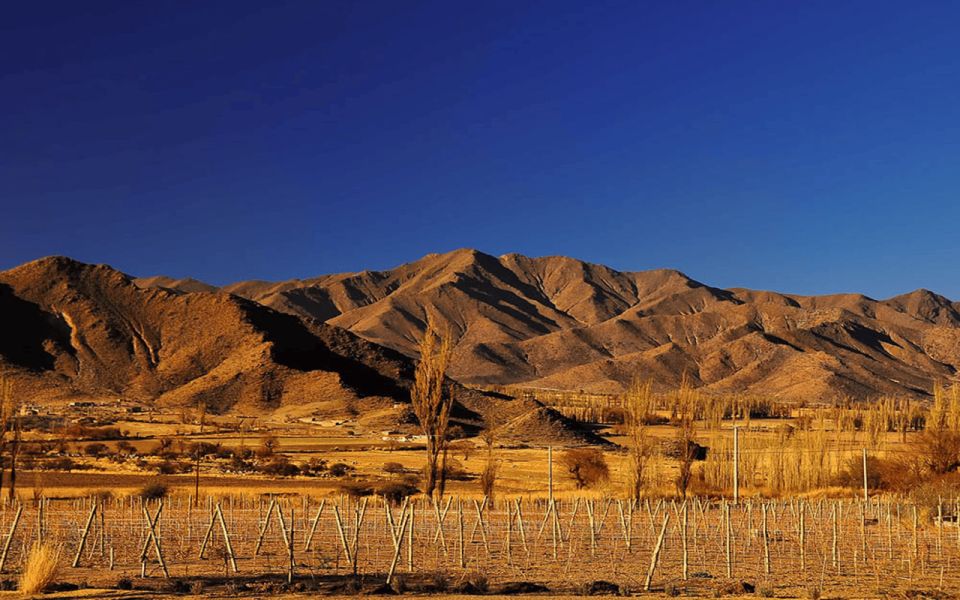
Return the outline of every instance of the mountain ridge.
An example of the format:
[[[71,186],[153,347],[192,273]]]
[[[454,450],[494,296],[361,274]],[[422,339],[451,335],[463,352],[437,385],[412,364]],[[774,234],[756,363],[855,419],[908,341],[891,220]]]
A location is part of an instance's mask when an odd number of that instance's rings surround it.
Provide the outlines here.
[[[453,376],[466,384],[511,385],[618,392],[635,376],[650,377],[662,388],[675,387],[684,374],[709,391],[766,394],[799,400],[826,400],[847,396],[862,398],[885,394],[924,396],[936,382],[954,380],[960,363],[960,304],[923,288],[880,301],[857,293],[808,296],[742,288],[714,288],[673,269],[623,271],[562,256],[532,258],[513,253],[496,257],[470,248],[430,255],[388,270],[335,274],[277,282],[238,282],[219,288],[286,313],[324,321],[412,357],[416,355],[416,343],[429,317],[449,327],[456,340]],[[198,285],[192,281],[179,287],[182,292]],[[149,279],[140,279],[138,285],[156,285]]]

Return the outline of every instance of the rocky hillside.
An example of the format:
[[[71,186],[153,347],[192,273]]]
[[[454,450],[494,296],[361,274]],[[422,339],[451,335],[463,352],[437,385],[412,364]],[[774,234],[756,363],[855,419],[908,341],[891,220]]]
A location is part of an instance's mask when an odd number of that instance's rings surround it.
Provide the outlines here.
[[[0,365],[13,377],[29,384],[16,386],[33,399],[82,395],[119,396],[194,406],[202,402],[219,413],[235,407],[275,408],[289,401],[304,402],[361,396],[403,396],[412,370],[407,357],[366,341],[342,329],[319,322],[279,312],[252,301],[222,292],[186,293],[166,288],[136,286],[130,277],[105,265],[87,265],[63,257],[41,259],[0,274]]]
[[[925,289],[881,301],[861,295],[803,296],[756,290],[712,288],[673,270],[623,272],[565,257],[531,258],[515,254],[496,257],[472,250],[430,256],[387,271],[368,271],[281,282],[250,281],[232,284],[221,289],[288,314],[314,318],[352,331],[363,338],[413,357],[428,314],[449,325],[458,340],[453,375],[467,384],[519,384],[552,388],[618,391],[635,375],[652,378],[661,389],[676,386],[683,374],[707,390],[769,394],[797,400],[829,399],[841,396],[864,398],[882,394],[923,396],[936,381],[955,381],[960,363],[960,305]],[[199,281],[139,280],[143,286],[160,285],[187,291],[212,289]]]

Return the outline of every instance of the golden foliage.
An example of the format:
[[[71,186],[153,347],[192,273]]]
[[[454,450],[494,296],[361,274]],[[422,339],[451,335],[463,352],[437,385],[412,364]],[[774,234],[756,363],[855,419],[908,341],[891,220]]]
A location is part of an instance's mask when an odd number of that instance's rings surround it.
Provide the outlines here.
[[[60,554],[60,548],[49,543],[41,543],[37,542],[31,548],[26,558],[22,573],[19,578],[18,587],[20,592],[25,595],[32,595],[44,591],[54,580],[57,574]]]
[[[452,353],[452,342],[448,331],[439,332],[431,320],[420,343],[420,360],[416,367],[414,383],[411,389],[411,400],[414,411],[426,440],[427,462],[425,466],[426,481],[424,491],[429,497],[437,489],[438,477],[442,477],[441,456],[445,461],[448,439],[449,416],[453,403],[453,391],[451,386],[445,394],[446,373]],[[439,481],[441,492],[442,496],[443,481]]]

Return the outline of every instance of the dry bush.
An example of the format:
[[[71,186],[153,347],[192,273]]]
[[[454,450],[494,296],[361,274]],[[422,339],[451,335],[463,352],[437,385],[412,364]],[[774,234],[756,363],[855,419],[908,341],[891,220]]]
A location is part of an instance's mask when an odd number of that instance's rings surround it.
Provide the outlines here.
[[[609,468],[602,452],[594,448],[579,448],[566,451],[561,458],[561,463],[575,483],[578,489],[588,488],[609,480]]]
[[[33,595],[44,591],[54,580],[57,574],[60,554],[60,548],[52,544],[38,542],[32,546],[26,558],[22,573],[19,578],[18,589],[23,595]]]
[[[369,483],[357,481],[347,481],[340,484],[340,490],[345,494],[354,498],[358,498],[372,495],[374,492],[373,488]]]
[[[394,505],[398,505],[406,498],[417,494],[420,490],[415,486],[403,481],[396,481],[392,482],[387,482],[379,485],[376,490],[376,494],[381,496],[388,502]]]
[[[153,483],[145,486],[140,490],[139,495],[142,498],[146,500],[154,500],[166,497],[169,491],[167,485],[160,483]]]
[[[406,472],[405,467],[401,463],[395,462],[386,462],[383,466],[383,472],[390,474],[402,474]]]
[[[348,472],[354,470],[354,467],[342,462],[338,462],[331,465],[328,470],[329,474],[334,477],[341,477],[345,476]]]
[[[947,429],[928,429],[919,435],[914,446],[914,451],[923,461],[927,469],[934,475],[941,475],[956,471],[960,466],[960,432]]]
[[[918,484],[922,476],[908,460],[872,456],[868,456],[867,463],[867,486],[871,490],[898,492],[908,491]],[[863,481],[863,457],[853,456],[848,459],[845,469],[838,474],[835,484],[847,487],[858,493],[862,491]]]
[[[486,462],[483,470],[480,476],[480,484],[484,495],[492,499],[494,495],[495,487],[499,471],[499,464],[495,457],[493,452],[495,441],[495,433],[490,427],[482,431],[480,435],[486,447]]]
[[[272,435],[266,435],[261,441],[261,447],[258,449],[257,454],[260,458],[269,458],[274,454],[278,446],[278,441],[276,437]]]

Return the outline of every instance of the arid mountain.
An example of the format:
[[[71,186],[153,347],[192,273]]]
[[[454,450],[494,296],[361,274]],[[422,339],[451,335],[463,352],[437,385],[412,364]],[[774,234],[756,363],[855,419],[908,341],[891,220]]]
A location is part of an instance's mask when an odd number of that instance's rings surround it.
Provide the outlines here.
[[[221,412],[234,408],[274,409],[287,402],[344,401],[361,396],[401,396],[412,372],[409,358],[368,342],[340,328],[279,312],[237,296],[221,292],[185,293],[169,289],[139,287],[127,276],[105,265],[89,265],[56,256],[32,262],[0,274],[0,364],[29,386],[17,386],[33,400],[81,395],[157,400],[165,404],[208,405],[210,410]],[[193,289],[209,289],[194,282],[177,282]]]
[[[318,417],[348,418],[367,428],[393,428],[403,414],[402,403],[408,400],[413,367],[410,357],[365,340],[342,328],[305,316],[282,312],[193,280],[175,280],[160,277],[135,283],[130,277],[105,265],[88,265],[57,256],[28,263],[0,274],[0,372],[12,382],[19,400],[53,406],[59,401],[78,399],[135,400],[173,407],[205,405],[211,413],[239,412],[285,420]],[[601,439],[533,400],[512,398],[460,388],[455,395],[454,421],[468,432],[485,426],[498,429],[505,439],[554,444],[605,443]]]
[[[843,396],[862,398],[883,394],[922,396],[938,381],[955,381],[960,363],[960,305],[923,289],[882,301],[855,294],[810,297],[742,289],[718,289],[699,283],[674,270],[622,272],[564,257],[531,258],[515,254],[496,257],[472,250],[430,256],[385,272],[368,271],[281,282],[241,282],[222,289],[289,314],[315,318],[349,330],[366,339],[412,356],[428,316],[448,325],[457,339],[453,376],[467,384],[516,384],[552,388],[618,392],[635,376],[650,377],[662,388],[676,387],[684,374],[706,390],[747,392],[801,400],[825,400]],[[191,280],[188,285],[167,280],[166,285],[187,290],[203,286]],[[157,285],[155,280],[141,280],[141,285]]]

